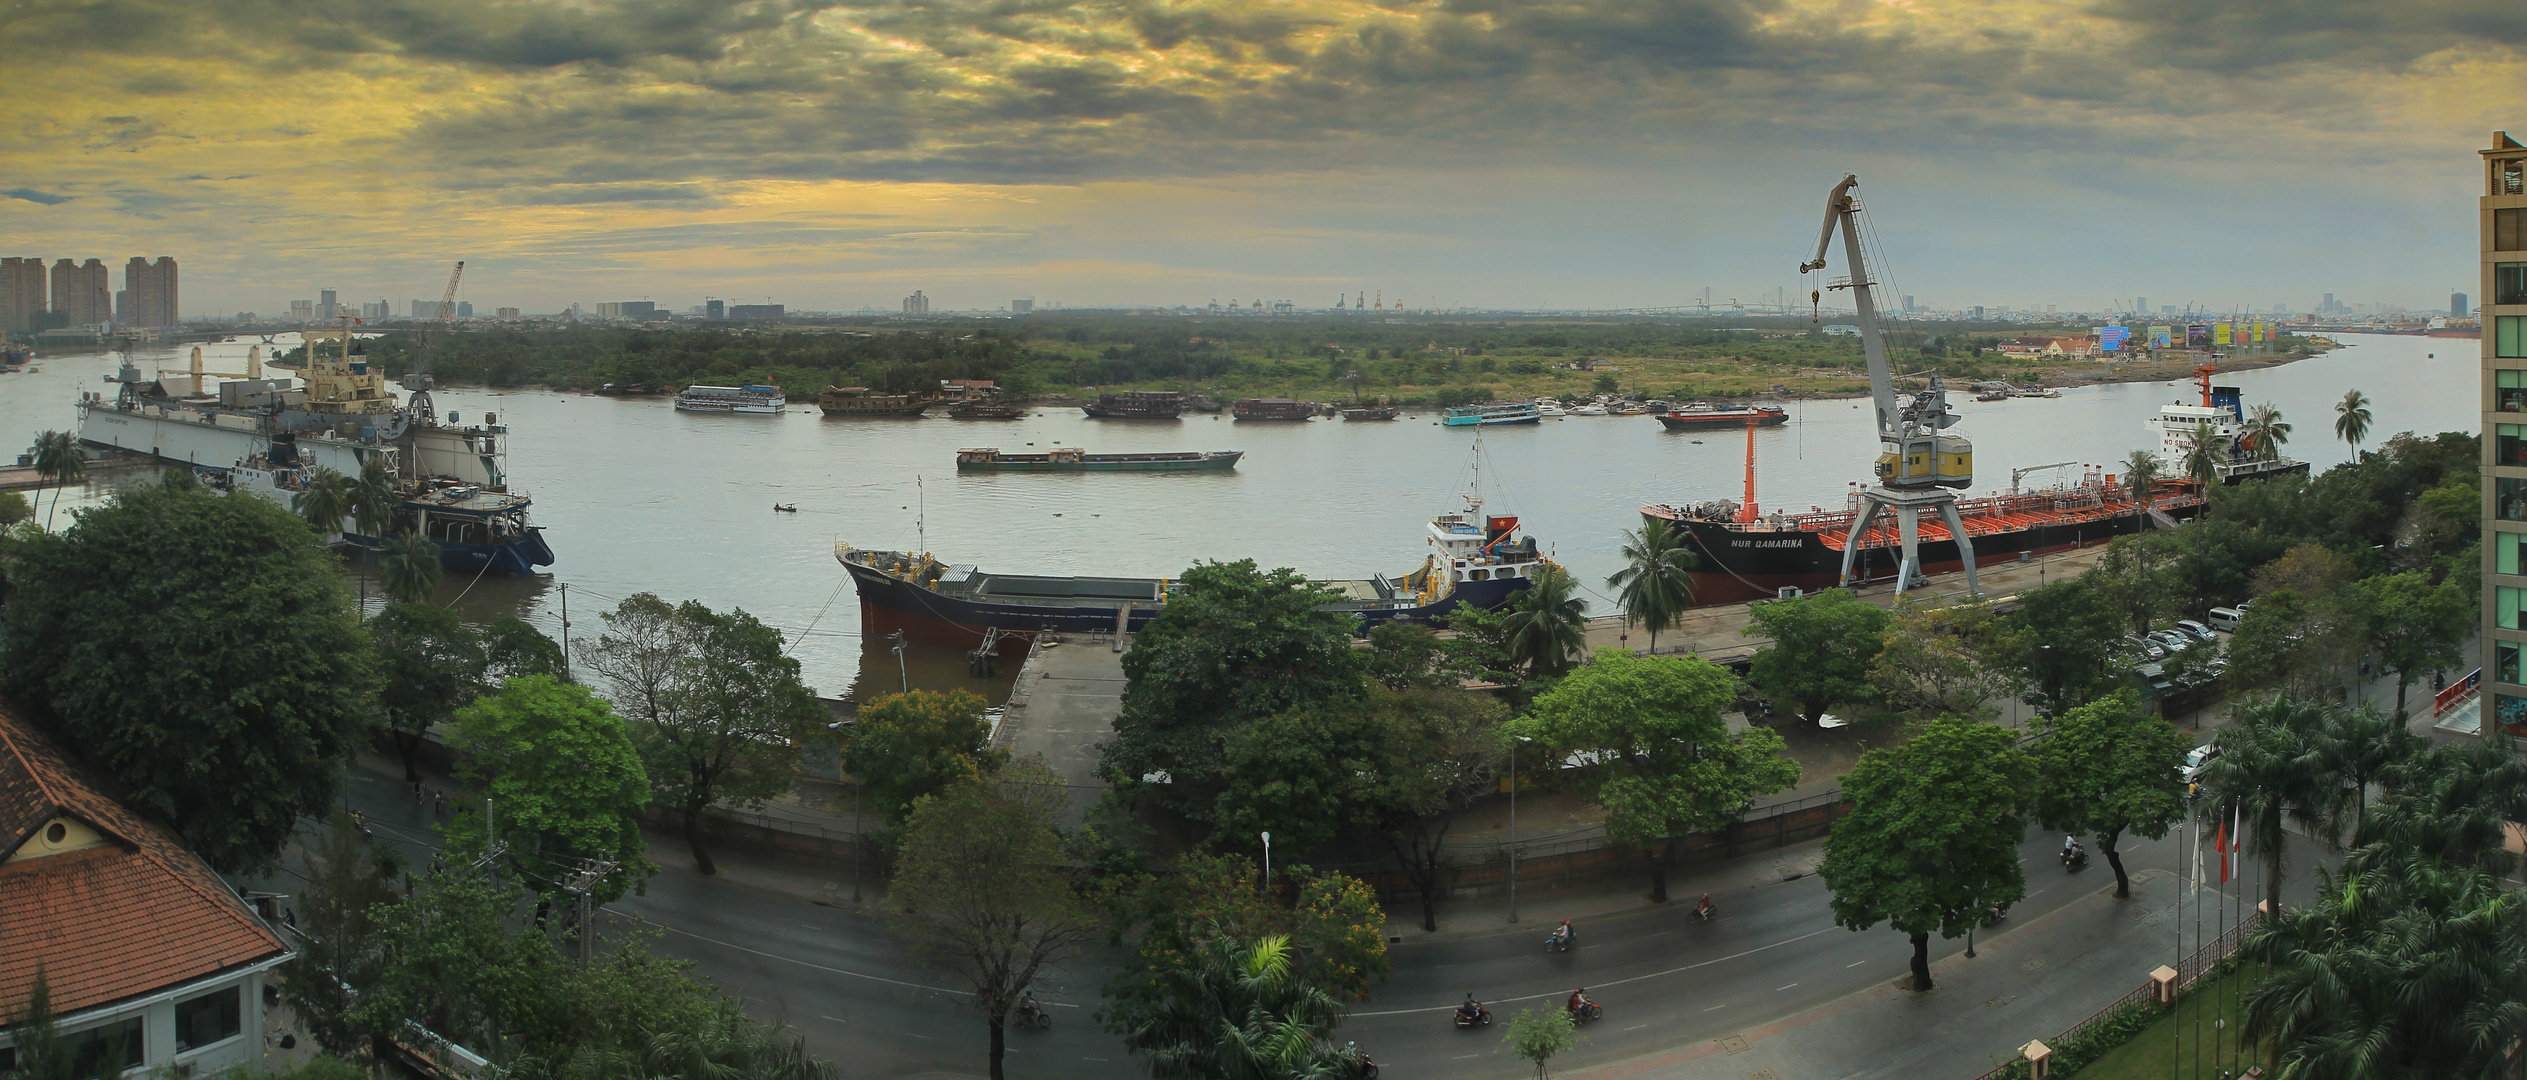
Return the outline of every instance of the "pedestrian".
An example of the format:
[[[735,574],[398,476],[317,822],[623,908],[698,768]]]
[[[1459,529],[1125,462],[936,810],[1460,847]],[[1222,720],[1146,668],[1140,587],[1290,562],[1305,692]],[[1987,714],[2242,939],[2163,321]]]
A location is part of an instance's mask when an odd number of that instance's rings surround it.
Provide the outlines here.
[[[294,908],[288,907],[284,907],[284,919],[287,925],[294,929],[297,927],[297,920],[294,912]]]
[[[412,783],[412,789],[414,804],[417,808],[422,804],[425,790],[423,782],[415,779]]]
[[[434,821],[444,820],[445,808],[445,797],[443,791],[434,790],[432,793]]]

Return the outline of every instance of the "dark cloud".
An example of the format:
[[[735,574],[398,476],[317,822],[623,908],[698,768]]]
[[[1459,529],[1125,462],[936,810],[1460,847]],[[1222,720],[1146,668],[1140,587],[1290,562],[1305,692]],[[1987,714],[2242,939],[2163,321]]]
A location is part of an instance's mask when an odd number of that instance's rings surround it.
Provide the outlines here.
[[[2285,65],[2315,62],[2338,65],[2400,69],[2427,55],[2464,43],[2527,46],[2527,6],[2508,0],[2268,0],[2102,0],[2092,11],[2129,27],[2140,37],[2139,51],[2145,62],[2224,72],[2257,71]]]
[[[31,202],[49,206],[62,204],[71,200],[71,196],[53,194],[33,189],[20,188],[0,191],[0,195],[11,199]]]

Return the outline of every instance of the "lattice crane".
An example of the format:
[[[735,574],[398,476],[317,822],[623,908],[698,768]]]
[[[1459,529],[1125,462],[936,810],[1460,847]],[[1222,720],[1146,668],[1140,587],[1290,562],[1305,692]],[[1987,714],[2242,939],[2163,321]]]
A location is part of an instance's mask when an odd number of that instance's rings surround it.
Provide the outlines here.
[[[460,259],[455,264],[447,284],[437,312],[437,320],[443,323],[453,320],[455,308],[455,301],[465,263]]]

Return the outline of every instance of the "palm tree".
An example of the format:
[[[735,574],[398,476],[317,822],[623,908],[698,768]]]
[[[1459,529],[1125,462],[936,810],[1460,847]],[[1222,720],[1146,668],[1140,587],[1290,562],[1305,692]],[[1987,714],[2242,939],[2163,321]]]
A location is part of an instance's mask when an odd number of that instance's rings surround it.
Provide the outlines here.
[[[398,499],[398,478],[383,454],[373,454],[364,459],[361,474],[348,488],[349,511],[360,534],[370,538],[382,538],[391,524]]]
[[[2329,707],[2317,732],[2319,764],[2332,789],[2326,816],[2329,836],[2358,838],[2363,834],[2368,810],[2367,788],[2419,749],[2420,737],[2412,735],[2403,722],[2371,706],[2355,709]]]
[[[1566,672],[1585,647],[1584,601],[1577,595],[1571,574],[1554,565],[1546,563],[1528,588],[1517,595],[1503,623],[1511,662],[1524,666],[1530,678],[1558,675]]]
[[[2267,910],[2279,912],[2287,826],[2295,822],[2312,832],[2322,826],[2337,783],[2326,771],[2320,733],[2328,708],[2315,702],[2284,695],[2237,708],[2230,726],[2221,730],[2215,740],[2222,753],[2202,775],[2211,817],[2226,821],[2234,811],[2239,823],[2239,843],[2266,861]]]
[[[2292,431],[2292,425],[2284,421],[2281,412],[2273,405],[2267,403],[2256,406],[2251,410],[2245,426],[2256,459],[2260,461],[2273,461],[2280,459],[2282,446],[2286,444]]]
[[[2337,415],[2335,426],[2336,435],[2351,445],[2354,452],[2354,462],[2358,461],[2360,456],[2359,445],[2369,431],[2372,424],[2371,401],[2357,388],[2349,390],[2335,408]]]
[[[34,463],[38,476],[50,482],[54,488],[53,504],[46,511],[46,530],[51,528],[53,512],[57,507],[62,487],[83,481],[85,477],[86,454],[77,437],[72,432],[48,430],[38,434],[34,444]]]
[[[1686,532],[1671,528],[1667,519],[1645,516],[1640,530],[1626,532],[1620,555],[1626,565],[1606,580],[1609,587],[1617,590],[1617,599],[1623,604],[1627,627],[1637,620],[1646,626],[1650,636],[1650,652],[1655,655],[1656,634],[1675,625],[1679,616],[1693,603],[1692,588],[1687,572],[1696,564],[1694,554],[1685,546]]]
[[[321,537],[329,537],[339,533],[349,508],[351,488],[348,478],[333,469],[319,466],[308,476],[303,489],[292,496],[291,508],[319,532]]]
[[[2217,466],[2223,462],[2226,456],[2224,445],[2209,423],[2199,423],[2186,436],[2184,449],[2183,466],[2186,475],[2207,488],[2217,479]]]
[[[1299,974],[1287,936],[1269,936],[1248,947],[1219,934],[1159,973],[1155,992],[1163,1004],[1123,1035],[1127,1048],[1147,1055],[1154,1076],[1238,1080],[1305,1080],[1339,1075],[1343,1054],[1327,1037],[1345,1010],[1335,997]]]
[[[438,546],[415,532],[405,532],[388,541],[380,560],[380,576],[386,590],[397,602],[418,602],[431,596],[439,584],[441,572]]]
[[[2156,455],[2148,450],[2133,450],[2124,464],[2126,488],[2136,497],[2136,515],[2147,512],[2150,508],[2160,476],[2161,465]]]

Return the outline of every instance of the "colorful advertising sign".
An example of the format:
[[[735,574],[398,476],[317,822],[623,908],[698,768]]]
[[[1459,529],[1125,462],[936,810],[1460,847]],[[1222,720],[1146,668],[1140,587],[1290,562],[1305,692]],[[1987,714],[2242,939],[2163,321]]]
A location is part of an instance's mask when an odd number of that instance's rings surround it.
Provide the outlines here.
[[[2226,323],[2214,324],[2213,331],[2213,342],[2214,346],[2233,344],[2233,329],[2231,324]]]
[[[2270,338],[2271,324],[2265,323],[2255,323],[2253,327],[2253,340],[2258,343],[2267,342]]]
[[[2149,328],[2150,344],[2153,348],[2167,349],[2171,344],[2171,327],[2166,325],[2154,325]]]
[[[2208,348],[2211,343],[2211,327],[2207,324],[2188,324],[2186,328],[2186,347],[2190,349]]]
[[[2129,333],[2127,328],[2119,326],[2102,327],[2100,333],[2100,351],[2121,351]]]

